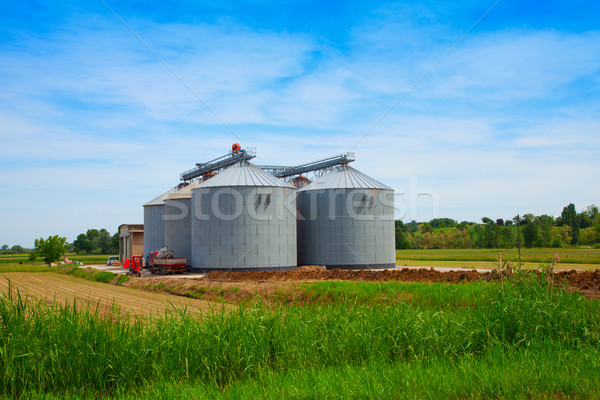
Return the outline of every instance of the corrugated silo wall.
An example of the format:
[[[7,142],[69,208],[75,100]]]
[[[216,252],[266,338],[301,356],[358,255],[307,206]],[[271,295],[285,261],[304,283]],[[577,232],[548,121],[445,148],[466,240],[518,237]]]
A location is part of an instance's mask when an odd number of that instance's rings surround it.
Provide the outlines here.
[[[354,189],[329,189],[325,190],[302,191],[298,193],[297,203],[298,213],[298,265],[324,265],[329,268],[395,268],[395,243],[393,191],[389,190]]]
[[[296,207],[295,203],[296,189],[281,187],[236,187],[232,188],[204,188],[192,190],[192,200],[194,211],[192,222],[192,268],[197,271],[216,270],[245,271],[250,270],[283,270],[296,268],[297,264]]]
[[[175,257],[179,258],[186,257],[188,260],[188,264],[191,264],[192,255],[191,252],[191,199],[173,199],[165,201],[164,218],[165,245],[174,252]]]
[[[158,250],[164,246],[164,234],[163,215],[164,205],[160,205],[144,206],[144,256],[146,257],[152,251]]]

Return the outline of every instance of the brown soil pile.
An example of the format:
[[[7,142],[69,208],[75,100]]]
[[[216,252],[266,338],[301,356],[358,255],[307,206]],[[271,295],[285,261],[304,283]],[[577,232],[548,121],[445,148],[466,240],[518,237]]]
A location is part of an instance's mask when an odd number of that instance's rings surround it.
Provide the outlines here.
[[[333,280],[366,281],[386,281],[462,283],[480,281],[497,281],[501,275],[496,271],[485,272],[481,273],[474,270],[466,271],[454,271],[442,272],[432,269],[410,269],[406,268],[393,270],[343,270],[339,269],[327,270],[316,268],[299,268],[294,270],[285,271],[237,272],[223,272],[213,271],[208,273],[204,279],[215,282],[270,281],[310,281]],[[592,271],[581,271],[572,270],[554,273],[554,281],[558,284],[566,280],[569,286],[591,298],[600,298],[600,270]]]
[[[204,278],[213,281],[300,281],[341,280],[364,281],[373,281],[438,282],[446,282],[453,283],[479,281],[479,279],[490,280],[499,278],[498,273],[492,272],[480,273],[476,271],[456,271],[442,272],[432,269],[410,269],[406,268],[399,270],[347,270],[335,269],[331,270],[311,268],[309,269],[300,268],[293,270],[284,271],[236,272],[229,272],[211,271]]]
[[[325,271],[327,270],[326,267],[319,265],[305,265],[297,267],[296,271]]]
[[[571,270],[569,271],[564,271],[555,273],[555,282],[560,283],[566,279],[568,281],[568,285],[590,298],[600,298],[600,270],[588,271],[581,271]]]
[[[600,291],[600,270],[590,271],[581,271],[571,270],[569,271],[565,271],[559,272],[555,274],[555,280],[560,281],[567,279],[570,285],[583,289]]]

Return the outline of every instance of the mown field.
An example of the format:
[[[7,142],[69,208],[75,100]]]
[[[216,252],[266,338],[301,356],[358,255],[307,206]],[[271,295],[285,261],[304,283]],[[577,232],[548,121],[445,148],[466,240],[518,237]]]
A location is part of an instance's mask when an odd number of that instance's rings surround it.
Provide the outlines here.
[[[123,398],[130,399],[213,398],[217,399],[358,398],[452,398],[459,399],[500,398],[528,399],[557,398],[600,398],[600,303],[552,285],[534,274],[518,273],[514,278],[497,283],[476,282],[468,284],[326,281],[301,283],[297,289],[305,291],[304,301],[286,300],[285,286],[279,289],[277,303],[257,301],[203,311],[201,315],[183,310],[174,314],[154,313],[153,319],[124,317],[127,310],[115,308],[111,314],[64,299],[48,302],[48,296],[27,297],[4,286],[0,300],[0,395],[9,398]],[[38,283],[46,277],[50,287],[71,287],[56,283],[65,277],[74,286],[77,278],[49,273],[32,275]],[[116,287],[98,282],[108,294]],[[33,278],[18,273],[22,282]],[[20,288],[27,291],[27,281]]]
[[[205,301],[190,299],[185,297],[171,296],[132,289],[115,285],[108,285],[101,282],[114,279],[114,274],[107,272],[97,272],[89,281],[73,275],[50,273],[13,272],[0,275],[0,291],[8,293],[10,287],[14,290],[18,290],[21,295],[43,300],[50,305],[71,304],[75,301],[80,308],[91,309],[98,311],[105,315],[112,312],[115,308],[124,314],[128,314],[133,318],[147,318],[167,312],[172,313],[187,312],[196,314],[223,305]],[[85,276],[88,271],[82,270],[78,275]]]
[[[406,265],[434,267],[454,267],[497,268],[498,254],[502,254],[502,262],[510,261],[513,266],[518,264],[518,249],[418,249],[416,250],[396,250],[397,265]],[[537,268],[542,264],[550,264],[555,254],[559,255],[560,260],[555,269],[566,269],[575,268],[592,269],[600,267],[600,249],[584,248],[534,248],[532,249],[521,249],[521,258],[524,267]]]

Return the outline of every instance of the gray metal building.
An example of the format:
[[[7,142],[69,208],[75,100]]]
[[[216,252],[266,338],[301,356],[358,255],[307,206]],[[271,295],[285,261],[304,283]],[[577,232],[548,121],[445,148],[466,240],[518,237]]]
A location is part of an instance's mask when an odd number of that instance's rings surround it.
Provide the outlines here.
[[[197,180],[178,191],[174,193],[164,200],[164,213],[163,217],[164,225],[164,244],[170,249],[174,251],[174,255],[179,258],[186,257],[188,260],[188,264],[191,264],[192,255],[191,254],[191,221],[192,217],[191,198],[191,190],[202,182]]]
[[[163,222],[164,208],[164,200],[184,187],[184,184],[179,184],[144,205],[144,228],[145,232],[143,244],[143,255],[146,256],[152,251],[158,250],[165,245],[164,236],[164,226]]]
[[[329,268],[359,269],[364,268],[395,268],[394,200],[391,188],[348,166],[341,166],[298,191],[297,203],[298,217],[298,265],[323,265]]]
[[[251,270],[284,270],[297,267],[296,196],[296,189],[248,162],[242,162],[227,169],[192,190],[192,205],[193,209],[192,226],[192,267],[195,271],[218,270],[246,271]]]

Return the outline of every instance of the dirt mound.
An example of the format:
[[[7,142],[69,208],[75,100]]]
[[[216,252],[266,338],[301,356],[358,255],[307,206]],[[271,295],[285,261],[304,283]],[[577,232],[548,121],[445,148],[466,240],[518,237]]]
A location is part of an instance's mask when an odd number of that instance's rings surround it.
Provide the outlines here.
[[[297,271],[325,271],[327,270],[326,267],[319,265],[304,265],[296,268]]]
[[[344,270],[338,269],[328,270],[311,266],[286,271],[236,272],[224,272],[212,271],[205,276],[204,280],[219,282],[266,281],[310,281],[333,280],[364,281],[386,281],[462,283],[480,281],[495,281],[501,278],[497,271],[492,271],[480,273],[474,270],[464,270],[443,272],[432,269],[411,269],[407,268],[391,270]],[[591,298],[600,298],[600,270],[592,271],[581,271],[572,270],[554,273],[554,281],[558,284],[567,281],[567,285]]]
[[[596,298],[600,298],[600,270],[588,271],[581,271],[572,270],[568,271],[563,271],[554,274],[555,278],[555,282],[559,283],[565,280],[568,280],[568,285],[576,289],[589,297]]]
[[[312,268],[298,268],[293,270],[284,271],[236,272],[225,272],[213,271],[206,274],[205,279],[215,281],[286,281],[290,280],[299,281],[330,280],[375,281],[395,281],[416,282],[420,281],[456,283],[476,281],[480,279],[490,280],[499,278],[497,274],[491,272],[482,274],[475,271],[456,271],[442,272],[432,269],[410,269],[406,268],[399,270],[349,270],[335,269],[331,270]]]

